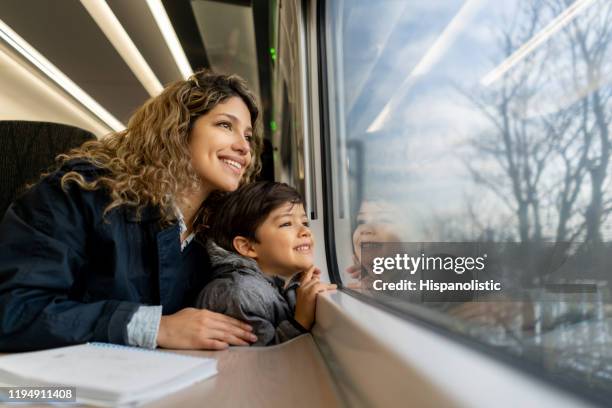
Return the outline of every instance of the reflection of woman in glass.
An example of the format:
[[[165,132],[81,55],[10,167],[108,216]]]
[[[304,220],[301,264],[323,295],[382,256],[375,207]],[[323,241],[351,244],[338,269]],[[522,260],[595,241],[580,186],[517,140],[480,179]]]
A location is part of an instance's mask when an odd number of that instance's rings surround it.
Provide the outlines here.
[[[62,158],[58,169],[43,178],[10,206],[0,225],[0,350],[9,351],[46,348],[90,341],[122,343],[146,347],[193,348],[224,348],[229,344],[242,345],[255,340],[247,325],[224,315],[185,307],[201,288],[207,277],[203,269],[205,257],[203,246],[192,239],[198,226],[204,200],[214,191],[234,191],[242,181],[250,179],[258,170],[259,137],[255,133],[259,107],[244,81],[238,77],[199,72],[188,80],[175,82],[135,112],[125,130],[85,144]]]

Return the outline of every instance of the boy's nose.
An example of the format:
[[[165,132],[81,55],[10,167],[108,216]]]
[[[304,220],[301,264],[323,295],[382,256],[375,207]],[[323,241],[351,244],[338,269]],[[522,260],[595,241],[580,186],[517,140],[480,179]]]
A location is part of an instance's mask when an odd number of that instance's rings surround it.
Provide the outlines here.
[[[311,231],[309,227],[303,226],[302,227],[299,234],[301,236],[311,236]]]

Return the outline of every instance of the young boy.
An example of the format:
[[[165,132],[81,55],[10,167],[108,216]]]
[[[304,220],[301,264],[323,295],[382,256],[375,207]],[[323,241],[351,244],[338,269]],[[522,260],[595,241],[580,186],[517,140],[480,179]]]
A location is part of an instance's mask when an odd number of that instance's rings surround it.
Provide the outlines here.
[[[305,212],[302,198],[296,190],[284,183],[257,182],[248,184],[225,196],[214,207],[211,217],[207,221],[209,228],[207,247],[212,265],[212,280],[200,293],[196,306],[231,316],[250,324],[258,340],[252,345],[269,345],[281,343],[310,330],[314,322],[316,294],[337,287],[319,281],[320,272],[312,265],[314,242]]]

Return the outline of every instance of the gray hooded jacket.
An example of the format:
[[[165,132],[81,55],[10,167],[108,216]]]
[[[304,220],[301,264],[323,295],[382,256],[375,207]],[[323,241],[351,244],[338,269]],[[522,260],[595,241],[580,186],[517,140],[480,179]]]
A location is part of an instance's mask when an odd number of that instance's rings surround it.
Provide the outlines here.
[[[212,279],[200,293],[197,300],[196,307],[203,308],[228,315],[251,325],[258,340],[252,345],[259,346],[278,344],[293,338],[308,331],[293,319],[296,299],[295,289],[300,286],[295,276],[286,287],[283,279],[276,277],[272,278],[264,274],[254,260],[226,250],[209,240],[207,247],[212,267]]]

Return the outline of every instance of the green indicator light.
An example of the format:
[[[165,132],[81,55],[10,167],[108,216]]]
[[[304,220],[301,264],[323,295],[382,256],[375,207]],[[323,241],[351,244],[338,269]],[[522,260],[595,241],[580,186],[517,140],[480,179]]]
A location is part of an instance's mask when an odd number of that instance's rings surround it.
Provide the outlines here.
[[[275,61],[277,56],[275,48],[272,47],[268,50],[270,51],[271,58],[274,62]]]
[[[276,131],[277,129],[277,125],[275,121],[273,120],[271,121],[270,122],[270,128],[272,131]]]

